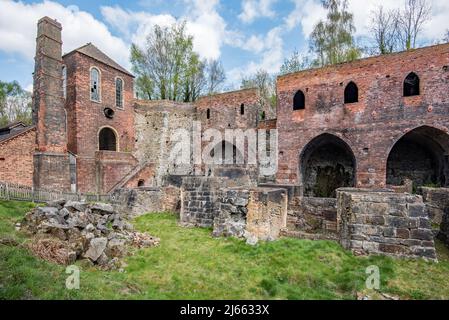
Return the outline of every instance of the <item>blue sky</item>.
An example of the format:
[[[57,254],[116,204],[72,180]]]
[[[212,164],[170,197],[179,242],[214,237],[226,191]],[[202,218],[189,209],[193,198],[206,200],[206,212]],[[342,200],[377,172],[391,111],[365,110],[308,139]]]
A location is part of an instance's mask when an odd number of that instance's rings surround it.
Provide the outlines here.
[[[168,25],[179,19],[186,19],[188,32],[195,36],[194,49],[205,59],[221,59],[227,73],[227,90],[239,85],[242,76],[247,76],[262,68],[273,74],[277,72],[285,57],[289,57],[295,49],[305,53],[308,49],[308,37],[314,26],[325,14],[318,0],[151,0],[126,1],[122,0],[110,1],[27,0],[22,1],[0,0],[0,80],[7,81],[18,80],[23,87],[30,89],[32,84],[33,60],[35,47],[36,22],[41,17],[47,15],[60,21],[63,26],[63,51],[68,52],[88,42],[93,43],[120,64],[129,69],[129,47],[131,43],[143,44],[146,35],[155,24]],[[370,35],[368,25],[371,11],[377,6],[381,4],[388,8],[398,8],[402,2],[397,0],[349,0],[349,8],[354,14],[357,36],[361,40],[368,40]],[[420,44],[430,44],[442,38],[445,30],[449,28],[449,0],[432,0],[432,21],[425,25]]]

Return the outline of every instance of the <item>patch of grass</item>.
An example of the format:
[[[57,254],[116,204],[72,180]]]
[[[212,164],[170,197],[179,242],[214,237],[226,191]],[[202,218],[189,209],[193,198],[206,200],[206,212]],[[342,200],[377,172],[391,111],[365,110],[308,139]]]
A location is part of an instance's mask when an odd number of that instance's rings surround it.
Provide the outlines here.
[[[159,247],[139,250],[126,259],[126,272],[103,272],[78,262],[81,272],[81,289],[72,291],[65,289],[65,268],[34,258],[25,248],[0,246],[0,298],[13,299],[29,298],[48,299],[354,299],[357,293],[365,290],[366,268],[371,265],[379,266],[381,274],[381,291],[410,299],[449,299],[449,289],[446,278],[449,274],[449,250],[439,243],[440,263],[436,264],[419,260],[399,260],[386,257],[355,257],[335,242],[298,240],[285,238],[275,242],[265,243],[252,247],[237,239],[211,238],[211,229],[184,228],[179,226],[175,216],[168,213],[143,215],[135,220],[136,228],[162,239]],[[0,234],[22,238],[14,230],[14,225],[33,205],[0,201]]]

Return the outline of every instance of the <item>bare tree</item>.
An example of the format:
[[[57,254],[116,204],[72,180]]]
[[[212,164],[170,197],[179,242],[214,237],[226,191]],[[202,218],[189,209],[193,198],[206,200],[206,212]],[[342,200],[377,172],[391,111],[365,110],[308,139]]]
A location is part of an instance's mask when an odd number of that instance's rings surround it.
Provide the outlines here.
[[[448,42],[449,44],[449,28],[446,32],[445,38],[443,40],[444,42]]]
[[[386,11],[383,6],[380,6],[372,12],[371,24],[370,28],[375,42],[376,47],[375,51],[380,54],[387,54],[396,51],[399,45],[400,41],[400,33],[399,22],[400,12],[397,10],[390,11]]]
[[[427,0],[405,0],[405,5],[399,17],[400,32],[400,36],[402,43],[404,49],[409,50],[416,47],[416,43],[418,36],[421,32],[425,23],[431,19],[431,7]]]
[[[210,95],[218,92],[220,87],[224,82],[226,78],[225,72],[221,62],[218,60],[209,60],[206,65],[208,94]]]
[[[261,110],[266,116],[266,117],[270,119],[274,117],[276,113],[276,78],[268,73],[267,71],[261,69],[251,76],[243,78],[241,82],[241,89],[256,88],[258,91],[260,100]]]

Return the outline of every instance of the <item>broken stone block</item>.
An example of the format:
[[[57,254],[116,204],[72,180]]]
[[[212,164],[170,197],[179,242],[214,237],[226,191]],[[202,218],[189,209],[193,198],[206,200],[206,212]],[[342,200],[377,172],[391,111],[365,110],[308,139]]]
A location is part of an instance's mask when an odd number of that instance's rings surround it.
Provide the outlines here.
[[[90,241],[89,249],[87,251],[84,255],[85,257],[90,259],[95,262],[96,262],[103,253],[106,248],[107,244],[107,238],[95,238]]]

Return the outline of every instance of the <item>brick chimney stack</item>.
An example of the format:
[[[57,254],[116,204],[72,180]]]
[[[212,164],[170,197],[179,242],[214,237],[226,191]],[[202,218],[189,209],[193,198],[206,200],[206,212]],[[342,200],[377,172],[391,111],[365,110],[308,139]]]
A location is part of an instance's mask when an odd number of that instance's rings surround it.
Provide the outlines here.
[[[33,121],[37,128],[36,141],[36,150],[34,156],[34,188],[47,188],[61,190],[70,190],[70,181],[69,158],[67,151],[67,140],[66,119],[65,102],[62,85],[62,44],[61,35],[62,27],[60,23],[48,17],[39,19],[36,43],[33,102]]]

